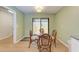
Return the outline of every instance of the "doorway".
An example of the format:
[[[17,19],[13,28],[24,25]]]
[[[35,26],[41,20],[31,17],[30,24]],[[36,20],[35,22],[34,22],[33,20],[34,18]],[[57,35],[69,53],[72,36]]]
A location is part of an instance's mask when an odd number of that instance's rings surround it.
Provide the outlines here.
[[[35,34],[39,35],[40,33],[40,29],[43,28],[44,29],[44,33],[50,34],[49,33],[49,18],[33,18],[32,21],[32,26],[33,24],[32,28],[33,34]]]
[[[0,6],[0,23],[1,21],[0,26],[0,40],[6,39],[7,38],[12,37],[12,43],[15,43],[16,37],[16,16],[14,11],[7,7]]]

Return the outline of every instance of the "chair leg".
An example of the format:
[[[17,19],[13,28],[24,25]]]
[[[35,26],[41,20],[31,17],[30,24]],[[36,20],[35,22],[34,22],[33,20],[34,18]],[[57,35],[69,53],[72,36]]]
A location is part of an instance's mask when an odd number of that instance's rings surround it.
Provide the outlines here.
[[[55,48],[56,46],[56,41],[55,43]]]
[[[51,48],[50,46],[50,51],[48,52],[51,52]]]
[[[54,44],[56,48],[56,40],[54,40]]]
[[[30,40],[29,45],[28,49],[29,48],[30,48],[32,42]]]
[[[27,48],[30,48],[31,43],[29,43],[29,47]]]

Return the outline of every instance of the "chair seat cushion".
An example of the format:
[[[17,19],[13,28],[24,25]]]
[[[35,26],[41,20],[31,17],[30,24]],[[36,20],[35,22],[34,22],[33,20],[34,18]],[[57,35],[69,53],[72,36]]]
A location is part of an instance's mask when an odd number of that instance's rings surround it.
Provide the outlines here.
[[[37,36],[31,36],[32,41],[33,40],[38,39],[40,38]]]

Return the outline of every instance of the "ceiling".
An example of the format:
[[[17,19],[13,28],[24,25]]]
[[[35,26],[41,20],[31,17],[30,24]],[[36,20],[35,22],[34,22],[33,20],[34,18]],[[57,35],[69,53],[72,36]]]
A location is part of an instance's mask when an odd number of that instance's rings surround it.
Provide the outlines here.
[[[42,12],[40,13],[50,14],[54,14],[58,12],[62,7],[63,9],[63,6],[44,6],[44,8]],[[37,13],[34,7],[35,6],[17,6],[15,7],[21,11],[26,14],[29,13]]]

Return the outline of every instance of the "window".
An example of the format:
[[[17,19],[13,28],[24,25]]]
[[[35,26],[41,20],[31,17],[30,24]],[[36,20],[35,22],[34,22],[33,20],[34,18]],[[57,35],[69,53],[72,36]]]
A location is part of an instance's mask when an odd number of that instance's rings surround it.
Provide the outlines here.
[[[33,18],[32,23],[33,21],[32,25],[33,23],[33,34],[38,34],[39,36],[40,32],[40,29],[43,28],[44,29],[44,33],[48,33],[48,18]]]

